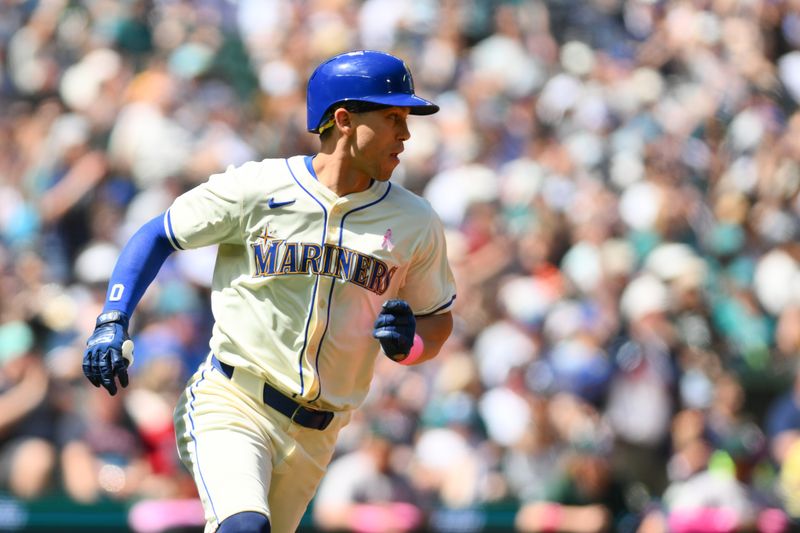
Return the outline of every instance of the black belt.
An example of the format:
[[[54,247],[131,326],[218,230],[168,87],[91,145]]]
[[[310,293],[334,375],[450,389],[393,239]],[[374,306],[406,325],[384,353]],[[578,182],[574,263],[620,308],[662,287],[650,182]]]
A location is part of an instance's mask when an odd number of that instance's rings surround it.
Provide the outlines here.
[[[333,418],[334,414],[333,412],[322,411],[311,409],[300,404],[291,399],[264,381],[263,394],[263,402],[286,416],[294,422],[302,426],[313,429],[324,430],[329,425]],[[236,368],[219,360],[212,354],[211,362],[213,366],[231,380]]]

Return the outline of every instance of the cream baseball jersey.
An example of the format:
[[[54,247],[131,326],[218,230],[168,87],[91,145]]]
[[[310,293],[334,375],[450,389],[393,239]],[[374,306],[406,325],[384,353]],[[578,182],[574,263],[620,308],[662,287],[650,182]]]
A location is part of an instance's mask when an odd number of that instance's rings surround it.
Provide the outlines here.
[[[164,216],[167,234],[176,250],[219,244],[212,285],[211,305],[215,320],[210,349],[221,361],[259,376],[289,396],[319,409],[338,411],[358,407],[367,393],[379,344],[372,336],[373,323],[383,302],[396,297],[407,301],[417,316],[448,312],[455,298],[455,286],[447,258],[442,223],[427,202],[395,183],[373,181],[367,190],[340,197],[317,181],[308,155],[284,159],[269,159],[232,168],[178,197]]]

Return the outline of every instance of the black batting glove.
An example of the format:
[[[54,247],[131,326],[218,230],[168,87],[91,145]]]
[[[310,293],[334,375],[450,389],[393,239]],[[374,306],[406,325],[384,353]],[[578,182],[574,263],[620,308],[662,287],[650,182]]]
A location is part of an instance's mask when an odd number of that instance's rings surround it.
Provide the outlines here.
[[[394,361],[401,361],[406,358],[413,344],[416,327],[416,322],[413,312],[408,303],[403,300],[393,299],[385,302],[374,324],[373,337],[378,339],[385,354]]]
[[[102,314],[97,318],[95,330],[88,340],[82,366],[84,375],[96,387],[102,386],[113,396],[117,391],[116,378],[122,387],[127,387],[129,381],[127,371],[129,366],[133,361],[133,344],[128,333],[129,317],[122,311],[110,311]]]

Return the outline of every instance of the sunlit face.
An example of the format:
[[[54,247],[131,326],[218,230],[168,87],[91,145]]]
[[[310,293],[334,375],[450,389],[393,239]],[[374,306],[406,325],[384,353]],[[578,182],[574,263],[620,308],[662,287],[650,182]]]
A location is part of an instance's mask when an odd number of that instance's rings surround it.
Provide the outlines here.
[[[370,177],[380,181],[385,181],[389,180],[393,171],[399,163],[399,155],[404,149],[404,142],[411,138],[406,121],[411,109],[404,107],[393,107],[367,112],[352,114],[354,134],[351,153],[355,167]]]

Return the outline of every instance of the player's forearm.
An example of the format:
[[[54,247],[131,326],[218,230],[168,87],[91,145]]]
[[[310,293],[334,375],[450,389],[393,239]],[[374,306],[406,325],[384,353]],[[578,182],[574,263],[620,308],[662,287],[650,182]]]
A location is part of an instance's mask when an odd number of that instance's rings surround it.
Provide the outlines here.
[[[416,332],[421,338],[424,344],[424,348],[421,357],[413,364],[418,364],[422,362],[430,360],[436,356],[445,342],[452,332],[453,324],[452,314],[449,312],[446,313],[416,318]]]
[[[130,316],[149,285],[151,284],[167,257],[175,250],[170,243],[164,227],[164,215],[160,215],[141,227],[131,238],[123,249],[118,259],[109,282],[104,311],[117,310],[122,311]]]

